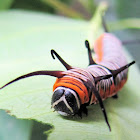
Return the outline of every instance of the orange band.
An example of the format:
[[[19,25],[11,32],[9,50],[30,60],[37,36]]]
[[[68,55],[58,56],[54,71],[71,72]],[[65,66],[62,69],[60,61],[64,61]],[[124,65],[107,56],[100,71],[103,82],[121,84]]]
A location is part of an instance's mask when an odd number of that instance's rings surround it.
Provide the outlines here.
[[[89,97],[87,89],[83,83],[75,79],[68,77],[63,77],[58,79],[57,79],[53,87],[53,92],[57,87],[61,86],[66,87],[72,89],[77,92],[80,98],[81,102],[81,104],[83,104],[89,101]]]
[[[102,61],[103,55],[103,42],[104,34],[102,34],[95,42],[95,47],[94,48],[95,52],[97,55],[97,61],[100,62]]]

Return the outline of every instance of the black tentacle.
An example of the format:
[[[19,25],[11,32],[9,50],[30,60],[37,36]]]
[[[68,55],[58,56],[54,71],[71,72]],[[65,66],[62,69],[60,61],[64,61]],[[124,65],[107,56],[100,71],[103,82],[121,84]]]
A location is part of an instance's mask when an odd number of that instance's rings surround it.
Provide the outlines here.
[[[104,16],[102,14],[101,18],[102,16],[102,23],[104,30],[104,31],[108,33],[109,31],[107,27],[106,23],[104,19]]]
[[[95,87],[92,88],[93,92],[93,93],[99,102],[100,106],[104,116],[106,122],[108,126],[110,131],[111,131],[111,128],[109,123],[108,120],[105,108],[104,107],[102,100],[99,93],[96,89]]]
[[[34,71],[36,72],[32,72],[21,76],[9,82],[0,88],[1,89],[19,80],[29,77],[39,75],[48,75],[60,78],[65,74],[61,73],[64,71]]]
[[[71,66],[64,61],[58,54],[55,50],[51,50],[51,54],[53,58],[54,59],[55,59],[54,55],[58,58],[60,62],[64,65],[67,70],[72,69],[72,66]]]
[[[88,41],[86,39],[85,44],[85,45],[88,50],[88,55],[89,61],[89,65],[96,64],[92,57],[90,46]]]
[[[106,79],[107,79],[113,76],[112,74],[108,75],[100,76],[94,78],[95,80],[95,84],[100,81]]]
[[[116,70],[110,70],[114,78],[118,75],[116,74],[118,74],[129,67],[133,64],[135,63],[135,61],[131,61],[133,62],[129,63],[126,65]]]

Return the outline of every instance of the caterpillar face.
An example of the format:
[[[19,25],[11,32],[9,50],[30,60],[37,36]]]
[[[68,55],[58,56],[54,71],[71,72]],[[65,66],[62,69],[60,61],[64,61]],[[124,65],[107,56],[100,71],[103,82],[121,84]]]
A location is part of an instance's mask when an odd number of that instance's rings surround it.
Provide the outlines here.
[[[69,88],[63,87],[57,87],[54,91],[52,98],[51,104],[54,109],[60,114],[64,116],[73,115],[77,114],[80,108],[80,102],[78,97],[76,93],[76,92]]]

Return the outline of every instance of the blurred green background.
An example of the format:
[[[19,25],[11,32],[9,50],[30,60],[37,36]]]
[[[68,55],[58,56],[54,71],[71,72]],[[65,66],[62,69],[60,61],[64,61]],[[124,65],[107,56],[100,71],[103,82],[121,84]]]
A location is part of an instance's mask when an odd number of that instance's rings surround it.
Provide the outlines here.
[[[2,12],[8,10],[18,9],[35,11],[40,12],[54,14],[59,16],[63,16],[71,18],[73,18],[76,20],[82,19],[83,20],[90,20],[94,13],[98,5],[101,0],[0,0],[0,12]],[[1,111],[0,114],[0,140],[45,140],[47,135],[43,134],[43,132],[51,128],[51,126],[46,125],[36,122],[37,121],[21,120],[15,119],[15,118],[8,115],[3,111]],[[107,23],[120,20],[120,19],[131,18],[140,18],[140,0],[107,0],[109,7],[108,11],[106,13],[105,18]],[[126,29],[128,30],[124,30],[112,31],[122,40],[131,40],[140,39],[140,31],[136,29]],[[126,45],[126,47],[132,55],[136,61],[139,67],[140,67],[140,44],[129,44],[131,45]]]

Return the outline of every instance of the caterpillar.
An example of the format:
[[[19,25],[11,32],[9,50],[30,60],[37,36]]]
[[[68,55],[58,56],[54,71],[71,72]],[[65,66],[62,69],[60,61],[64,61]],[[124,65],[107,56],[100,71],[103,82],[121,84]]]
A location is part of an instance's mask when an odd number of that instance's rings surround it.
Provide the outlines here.
[[[39,75],[48,75],[56,77],[56,81],[53,86],[53,93],[51,102],[51,106],[60,114],[65,116],[70,115],[78,115],[82,118],[82,113],[88,114],[87,106],[94,104],[99,103],[105,119],[110,131],[111,129],[103,102],[106,98],[111,97],[117,98],[117,92],[123,87],[127,80],[128,71],[128,67],[135,63],[135,60],[128,64],[122,49],[122,44],[120,40],[112,34],[107,32],[107,30],[104,26],[106,32],[101,35],[95,42],[94,46],[94,50],[96,55],[96,61],[93,60],[89,43],[86,39],[85,43],[88,53],[89,62],[89,66],[85,69],[81,68],[73,67],[64,61],[61,57],[55,50],[51,50],[51,54],[53,58],[57,57],[67,70],[68,71],[47,71],[45,70],[32,72],[21,76],[9,82],[0,88],[1,89],[14,82],[28,77]]]

